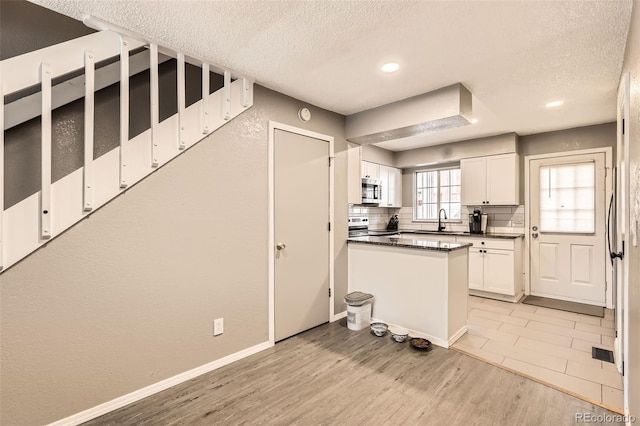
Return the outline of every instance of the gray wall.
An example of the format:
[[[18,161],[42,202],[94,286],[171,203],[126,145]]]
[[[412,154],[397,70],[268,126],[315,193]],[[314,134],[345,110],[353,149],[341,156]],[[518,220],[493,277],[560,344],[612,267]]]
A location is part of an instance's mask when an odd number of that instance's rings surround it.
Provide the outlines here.
[[[631,178],[630,192],[631,198],[630,214],[631,226],[635,228],[635,233],[640,234],[639,226],[640,222],[640,4],[634,3],[631,26],[628,36],[623,71],[631,73],[630,124],[630,155],[628,162]],[[626,365],[626,373],[629,379],[628,394],[630,413],[640,419],[640,261],[640,249],[632,244],[627,244],[628,250],[627,255],[629,260],[629,289],[628,308],[629,322],[626,336],[629,345],[628,356],[629,361]]]
[[[525,182],[524,173],[524,161],[526,156],[596,148],[603,147],[613,147],[613,157],[615,160],[616,132],[616,122],[608,123],[530,135],[520,137],[518,144],[518,152],[520,155],[520,187],[521,199],[524,200],[524,186]]]
[[[60,419],[167,378],[268,340],[267,207],[267,120],[275,120],[335,137],[337,189],[335,193],[336,313],[341,311],[346,286],[346,184],[346,146],[343,116],[312,107],[313,119],[305,124],[296,119],[300,102],[256,85],[255,106],[39,250],[0,275],[1,397],[0,423],[10,425],[43,424]],[[218,317],[225,318],[225,334],[212,338],[212,320]]]
[[[615,151],[616,139],[616,122],[608,123],[563,130],[523,136],[519,136],[518,151],[523,158],[528,155],[537,155],[558,152],[569,151],[612,146]]]
[[[14,0],[8,1],[2,0],[0,4],[0,61],[9,58],[76,38],[95,32],[80,22],[61,14],[54,13],[46,9],[23,0]]]
[[[61,235],[0,275],[0,425],[36,425],[55,421],[268,340],[267,154],[268,120],[273,120],[335,137],[335,312],[344,311],[342,300],[347,291],[347,213],[346,186],[347,164],[344,117],[309,105],[255,85],[255,106]],[[58,42],[84,34],[83,25],[31,3],[1,1],[3,57],[50,45],[42,37]],[[20,173],[33,163],[39,171],[39,119],[7,131],[8,192],[14,203],[40,188],[23,184]],[[54,148],[54,166],[58,179],[81,165],[81,100],[53,112],[61,131],[56,134],[62,145],[77,143],[74,155],[62,155]],[[117,109],[117,84],[106,89],[105,99],[97,98],[102,126],[96,122],[97,156],[118,145]],[[175,107],[175,65],[163,86],[172,86],[166,104]],[[225,334],[212,338],[212,320],[221,316],[225,318]],[[311,108],[314,117],[308,124],[297,120],[297,110],[303,105]],[[9,28],[32,37],[24,40],[5,36]],[[148,126],[148,118],[133,118],[132,125]],[[143,80],[139,100],[149,97]],[[62,122],[70,123],[75,131],[65,130]],[[43,31],[30,27],[42,23]]]
[[[391,151],[375,146],[370,145],[362,145],[362,160],[385,165],[395,167],[395,153]]]

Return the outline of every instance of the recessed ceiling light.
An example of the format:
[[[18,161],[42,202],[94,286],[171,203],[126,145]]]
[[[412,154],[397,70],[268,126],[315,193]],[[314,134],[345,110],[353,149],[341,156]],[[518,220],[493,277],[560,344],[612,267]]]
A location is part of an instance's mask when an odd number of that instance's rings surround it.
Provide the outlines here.
[[[386,73],[391,73],[396,71],[400,68],[399,64],[391,62],[392,63],[387,63],[383,65],[382,64],[381,70]]]
[[[470,122],[473,124],[479,123],[477,122],[480,121],[476,118],[472,118]]]
[[[550,108],[559,106],[563,104],[564,102],[565,101],[558,100],[557,101],[553,101],[546,104],[546,107]]]

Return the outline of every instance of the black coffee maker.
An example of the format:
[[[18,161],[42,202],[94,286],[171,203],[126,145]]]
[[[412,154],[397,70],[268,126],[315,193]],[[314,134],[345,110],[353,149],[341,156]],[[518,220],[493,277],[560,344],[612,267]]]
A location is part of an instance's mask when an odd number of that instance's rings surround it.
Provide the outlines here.
[[[390,219],[387,226],[386,230],[389,231],[396,231],[398,230],[398,226],[399,220],[398,215],[393,215]]]
[[[482,213],[480,209],[474,209],[473,214],[469,214],[469,230],[471,234],[482,234],[486,232],[487,219],[487,215]]]

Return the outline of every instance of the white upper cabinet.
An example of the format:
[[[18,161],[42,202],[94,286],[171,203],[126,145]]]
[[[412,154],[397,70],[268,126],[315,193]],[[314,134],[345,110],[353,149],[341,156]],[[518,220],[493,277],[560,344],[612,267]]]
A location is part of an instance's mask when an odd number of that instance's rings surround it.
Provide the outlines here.
[[[361,146],[349,144],[348,152],[348,204],[361,204],[362,200],[362,185],[361,162]]]
[[[379,179],[381,182],[381,200],[379,206],[382,207],[402,207],[402,174],[401,170],[397,168],[381,165],[379,167]]]
[[[473,158],[461,160],[461,205],[477,205],[486,204],[486,157]]]
[[[514,153],[485,157],[481,157],[461,160],[461,178],[462,182],[461,195],[461,204],[474,206],[489,205],[520,205],[519,188],[519,156]]]
[[[520,205],[519,172],[519,157],[516,153],[496,156],[486,157],[487,163],[487,198],[488,204],[499,205]]]
[[[380,180],[380,165],[378,164],[366,161],[361,161],[361,177],[369,179]]]
[[[381,207],[402,207],[402,171],[399,169],[366,161],[361,161],[361,146],[353,146],[348,149],[348,204],[362,204],[362,178],[371,179],[381,181],[381,199],[379,205]]]

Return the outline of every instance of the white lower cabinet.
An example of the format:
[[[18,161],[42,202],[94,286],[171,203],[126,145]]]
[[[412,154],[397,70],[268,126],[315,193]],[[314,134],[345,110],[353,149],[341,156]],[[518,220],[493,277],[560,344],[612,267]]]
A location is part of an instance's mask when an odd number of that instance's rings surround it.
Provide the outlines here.
[[[469,250],[469,256],[468,254],[469,262],[469,272],[468,276],[469,282],[469,289],[482,290],[484,289],[484,258],[483,253],[481,249],[471,247]]]
[[[484,276],[485,274],[484,290],[511,295],[514,295],[516,277],[514,275],[514,252],[509,250],[494,250],[488,249],[483,252],[484,258]]]
[[[502,300],[516,302],[523,296],[522,251],[522,239],[474,238],[462,238],[458,237],[456,242],[470,243],[474,245],[469,248],[469,287],[470,293]]]

